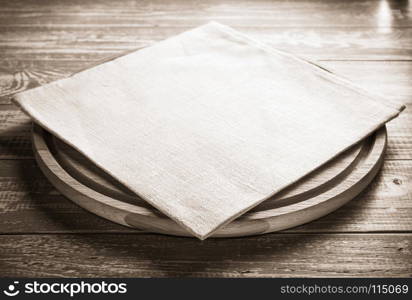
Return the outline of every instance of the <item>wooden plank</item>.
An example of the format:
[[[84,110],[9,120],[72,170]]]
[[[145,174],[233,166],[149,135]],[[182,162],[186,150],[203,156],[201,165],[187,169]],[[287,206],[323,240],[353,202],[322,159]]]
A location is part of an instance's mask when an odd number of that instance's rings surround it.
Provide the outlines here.
[[[210,23],[164,41],[154,48],[150,47],[72,76],[66,80],[14,95],[20,106],[37,121],[65,139],[69,139],[73,145],[147,201],[201,239],[207,238],[226,222],[242,214],[244,210],[258,204],[267,197],[310,171],[352,144],[347,141],[369,133],[372,127],[379,126],[397,116],[404,106],[400,105],[386,106],[343,83],[336,80],[333,74],[304,61],[297,61],[285,54],[270,55],[257,48],[254,42],[240,36],[239,32],[218,23]],[[186,69],[183,65],[203,64],[203,53],[207,59],[212,51],[214,57],[207,62],[207,70],[215,70],[214,75],[205,71],[205,75],[198,75],[200,70]],[[87,120],[87,126],[77,125],[72,129],[68,129],[76,118]],[[226,64],[223,72],[221,62],[226,62],[228,55],[232,55],[234,67]],[[240,50],[255,58],[244,61],[243,56],[236,58]],[[260,102],[253,98],[257,89],[265,96]],[[179,61],[170,66],[170,50]],[[319,130],[319,125],[327,125],[336,131]],[[296,162],[300,158],[306,158],[290,169],[287,164]],[[234,86],[241,91],[235,95],[228,85]],[[259,66],[250,66],[257,58]],[[166,97],[167,101],[158,102],[159,97]],[[286,130],[300,125],[300,130]],[[162,85],[173,89],[158,89]],[[112,121],[102,123],[102,117]],[[301,98],[308,93],[314,97]],[[220,47],[217,55],[215,43]],[[305,81],[313,83],[304,87]],[[237,201],[225,201],[229,197]],[[113,162],[113,153],[118,158]],[[136,157],[136,146],[140,148]],[[141,69],[158,71],[137,71]],[[187,131],[188,123],[192,129]]]
[[[0,159],[22,159],[33,158],[30,137],[31,123],[29,117],[12,105],[0,105]],[[407,108],[399,117],[391,121],[387,124],[388,132],[388,147],[385,159],[412,159],[412,112]]]
[[[1,160],[0,165],[0,233],[53,233],[90,232],[135,232],[134,230],[123,227],[97,217],[83,210],[62,196],[56,191],[43,175],[33,160]],[[308,224],[288,230],[287,232],[360,232],[412,231],[412,201],[410,197],[412,190],[412,161],[386,161],[381,172],[364,193],[330,215]]]
[[[388,99],[402,102],[406,104],[412,104],[412,85],[410,84],[412,80],[412,61],[383,62],[379,61],[320,61],[319,64],[329,70],[340,76],[344,77],[352,81],[368,91],[372,93],[380,94]]]
[[[270,234],[263,236],[238,239],[211,239],[201,242],[194,239],[169,237],[153,235],[115,234],[94,235],[8,235],[0,236],[0,263],[2,267],[0,273],[1,277],[173,277],[410,277],[412,273],[412,234]]]
[[[4,81],[12,81],[15,86],[6,84],[6,92],[0,102],[3,110],[13,109],[8,95],[53,80],[62,78],[74,71],[109,55],[148,44],[213,19],[227,24],[264,40],[275,46],[312,59],[404,59],[411,59],[411,46],[410,11],[408,1],[304,1],[203,1],[127,1],[122,3],[104,0],[88,2],[80,0],[50,1],[3,1],[0,6],[0,88],[4,93]],[[411,234],[365,234],[353,235],[317,234],[274,234],[257,238],[199,241],[150,235],[8,235],[0,237],[0,275],[5,276],[248,276],[320,276],[411,276]],[[130,232],[126,229],[84,212],[58,194],[44,178],[31,160],[15,162],[3,161],[19,167],[0,167],[1,200],[0,213],[8,216],[0,222],[0,228],[15,228],[15,233],[28,232],[32,229],[36,232]],[[333,214],[313,223],[297,228],[292,232],[347,231],[411,230],[410,180],[411,176],[410,161],[386,161],[384,170],[370,191]],[[403,71],[399,71],[392,63],[353,62],[328,67],[347,77],[354,78],[368,89],[387,94],[395,99],[411,102],[410,83],[411,69],[401,62]],[[0,158],[31,158],[31,145],[28,139],[28,120],[2,115],[0,119]],[[412,119],[408,108],[399,118],[389,123],[389,146],[387,159],[411,159],[412,138],[411,133]]]
[[[30,136],[31,126],[31,122],[29,118],[20,111],[12,110],[0,110],[0,157],[5,158],[33,158],[31,147],[31,140]]]
[[[249,0],[237,1],[190,1],[182,0],[166,2],[161,0],[145,1],[135,1],[131,0],[119,2],[104,0],[89,2],[79,0],[61,1],[44,1],[40,3],[36,1],[14,1],[4,2],[0,10],[0,24],[4,27],[16,26],[33,27],[42,27],[46,24],[60,25],[83,26],[87,25],[92,26],[110,27],[130,25],[167,27],[172,26],[189,26],[194,27],[211,20],[226,23],[230,26],[258,27],[277,26],[328,26],[332,25],[348,27],[359,26],[370,26],[384,28],[399,26],[411,26],[411,14],[408,8],[408,1],[378,1],[374,0],[362,1],[351,0],[343,2],[338,0],[330,1],[317,0],[313,1],[306,0],[292,1],[253,1]]]
[[[96,61],[110,55],[121,54],[122,51],[128,51],[146,46],[175,35],[192,27],[137,27],[133,26],[108,28],[104,27],[65,27],[46,26],[42,27],[11,27],[3,28],[0,37],[0,59],[5,60],[86,60]],[[412,60],[412,46],[410,42],[412,38],[412,28],[395,28],[387,30],[366,27],[344,28],[331,26],[326,28],[312,27],[303,27],[291,28],[275,27],[259,28],[238,26],[237,29],[276,48],[304,57],[314,60],[350,60]]]
[[[387,152],[386,159],[412,159],[412,112],[410,108],[407,108],[398,118],[391,121],[387,124],[388,134],[388,147]]]

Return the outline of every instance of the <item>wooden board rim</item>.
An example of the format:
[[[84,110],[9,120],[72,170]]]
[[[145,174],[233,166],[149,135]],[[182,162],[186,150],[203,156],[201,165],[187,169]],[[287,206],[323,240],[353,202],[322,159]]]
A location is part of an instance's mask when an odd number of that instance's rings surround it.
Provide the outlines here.
[[[353,172],[343,180],[345,188],[334,187],[328,194],[326,198],[321,195],[305,201],[271,209],[264,212],[250,212],[218,230],[212,237],[228,237],[254,235],[280,230],[300,225],[316,219],[333,211],[353,198],[368,185],[378,171],[383,161],[383,157],[386,147],[386,126],[377,132],[371,149],[362,164],[364,172]],[[33,146],[36,160],[45,175],[60,192],[78,205],[95,214],[112,221],[126,226],[159,233],[183,236],[192,236],[188,232],[170,219],[147,208],[120,201],[101,194],[81,184],[63,169],[50,151],[44,136],[47,132],[38,125],[33,126]]]

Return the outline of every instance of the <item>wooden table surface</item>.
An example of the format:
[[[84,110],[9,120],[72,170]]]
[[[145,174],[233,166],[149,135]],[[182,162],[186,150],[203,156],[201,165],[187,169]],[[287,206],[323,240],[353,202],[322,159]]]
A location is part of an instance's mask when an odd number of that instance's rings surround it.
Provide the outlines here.
[[[205,277],[315,277],[329,276],[402,277],[412,275],[412,113],[408,106],[401,116],[388,124],[389,144],[382,171],[366,191],[336,212],[309,224],[277,233],[245,238],[199,240],[142,233],[117,225],[86,212],[60,195],[43,176],[33,158],[30,139],[30,121],[11,101],[12,94],[67,76],[80,69],[86,68],[107,57],[144,46],[212,20],[224,23],[260,39],[276,47],[314,61],[374,92],[381,93],[389,99],[400,100],[408,105],[412,103],[412,5],[406,1],[322,1],[318,0],[278,1],[211,1],[161,0],[157,1],[61,0],[34,1],[0,1],[0,276],[133,277],[174,277],[178,276]]]

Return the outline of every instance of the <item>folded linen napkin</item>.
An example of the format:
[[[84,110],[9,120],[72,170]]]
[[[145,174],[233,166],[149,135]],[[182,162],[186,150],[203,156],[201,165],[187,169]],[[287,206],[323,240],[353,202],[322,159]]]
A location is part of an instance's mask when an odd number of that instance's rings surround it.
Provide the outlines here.
[[[183,226],[195,236],[204,239],[217,229],[325,163],[399,114],[403,107],[372,96],[354,85],[312,64],[253,40],[230,28],[217,23],[210,23],[151,46],[55,82],[16,95],[15,100],[35,121],[75,148],[144,199]]]

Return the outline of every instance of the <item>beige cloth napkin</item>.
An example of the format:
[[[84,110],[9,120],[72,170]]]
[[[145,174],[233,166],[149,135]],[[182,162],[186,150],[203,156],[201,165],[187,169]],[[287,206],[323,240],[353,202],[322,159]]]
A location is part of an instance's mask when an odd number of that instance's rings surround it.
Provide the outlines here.
[[[302,177],[365,137],[397,115],[404,106],[392,104],[371,95],[350,83],[314,65],[255,41],[224,25],[210,23],[138,51],[76,74],[68,78],[18,94],[14,99],[38,123],[83,153],[104,170],[198,237],[204,239],[218,228]]]

